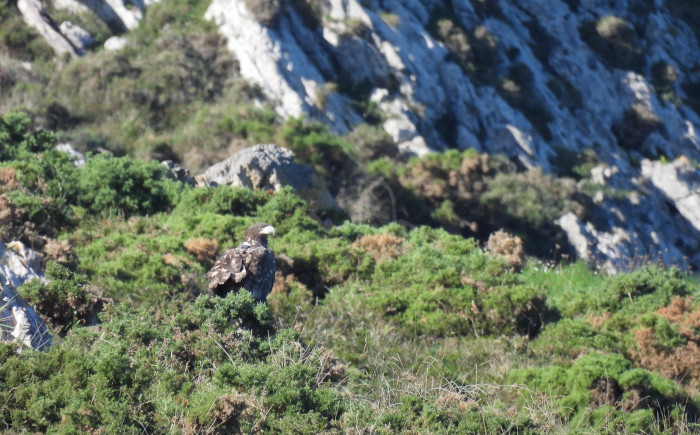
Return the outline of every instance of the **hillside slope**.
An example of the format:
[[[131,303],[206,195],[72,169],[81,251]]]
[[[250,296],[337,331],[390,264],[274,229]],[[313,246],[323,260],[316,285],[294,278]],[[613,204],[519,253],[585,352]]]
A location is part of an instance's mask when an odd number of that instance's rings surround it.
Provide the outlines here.
[[[700,268],[700,224],[695,207],[700,180],[695,169],[700,158],[698,103],[698,7],[675,0],[606,2],[489,0],[450,2],[217,0],[212,2],[173,0],[129,8],[116,1],[103,9],[70,2],[6,4],[2,9],[8,31],[4,34],[3,111],[18,107],[35,114],[44,125],[66,131],[62,139],[83,150],[106,149],[147,158],[179,160],[193,171],[199,171],[246,145],[270,141],[293,149],[304,162],[317,164],[337,201],[354,221],[382,223],[397,219],[414,224],[438,225],[483,240],[499,225],[531,240],[533,222],[547,226],[542,245],[526,240],[527,252],[549,258],[560,252],[596,262],[609,273],[634,267],[640,260]],[[459,180],[436,194],[386,169],[377,159],[402,167],[405,156],[449,149],[472,149],[487,155],[505,155],[515,166],[496,165],[481,175],[464,175],[470,184],[465,194]],[[25,4],[40,9],[73,44],[77,58],[64,65],[63,59],[51,60],[50,49],[32,32]],[[539,193],[553,189],[566,199],[579,198],[549,212],[534,211],[517,198],[497,197],[515,185],[522,185],[535,202],[544,202]],[[451,167],[424,174],[412,169],[418,181],[449,176]],[[512,180],[488,181],[492,170],[523,173]],[[298,125],[299,116],[328,126],[330,134]],[[345,156],[326,150],[342,136]],[[416,214],[413,203],[401,200],[417,196],[427,211]],[[506,218],[494,218],[493,209],[505,211]],[[473,182],[485,183],[487,193]],[[304,142],[291,139],[306,134]]]
[[[0,343],[0,421],[6,431],[156,433],[403,433],[410,430],[429,433],[697,433],[700,416],[698,330],[700,286],[696,279],[673,268],[649,266],[615,276],[604,276],[582,262],[562,266],[525,258],[521,240],[501,231],[491,236],[485,250],[474,240],[423,225],[409,229],[395,223],[379,227],[349,223],[326,228],[310,215],[309,206],[288,187],[276,192],[226,186],[196,187],[171,179],[163,166],[128,157],[88,156],[83,166],[75,166],[67,153],[55,149],[55,133],[35,129],[28,117],[14,111],[0,119],[0,241],[20,237],[33,270],[44,259],[43,279],[32,279],[16,289],[46,323],[53,340],[44,352],[28,349],[31,339]],[[256,303],[248,291],[213,299],[203,294],[206,272],[218,254],[240,242],[243,230],[256,221],[269,222],[278,232],[269,240],[278,265],[275,285],[267,304]],[[1,328],[11,330],[13,321],[2,318]],[[3,275],[3,287],[17,285]],[[2,262],[16,258],[0,253]]]

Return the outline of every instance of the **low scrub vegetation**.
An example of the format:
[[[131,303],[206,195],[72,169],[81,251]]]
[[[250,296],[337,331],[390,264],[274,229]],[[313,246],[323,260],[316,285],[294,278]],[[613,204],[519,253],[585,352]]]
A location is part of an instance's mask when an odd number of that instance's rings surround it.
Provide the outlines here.
[[[523,255],[529,240],[506,231],[494,231],[483,248],[477,240],[429,226],[343,224],[324,226],[311,216],[307,205],[289,188],[276,193],[227,187],[196,188],[171,180],[160,166],[131,158],[90,155],[83,167],[74,167],[68,156],[54,149],[56,134],[35,129],[27,116],[10,111],[0,121],[1,232],[4,239],[16,235],[45,254],[47,282],[36,280],[24,284],[18,291],[45,318],[55,337],[51,348],[43,352],[28,351],[13,343],[0,345],[0,418],[7,431],[155,433],[346,432],[395,433],[411,430],[435,433],[570,433],[577,432],[688,433],[697,432],[700,376],[697,358],[700,285],[676,269],[651,266],[616,276],[603,276],[587,264],[551,264]],[[456,217],[466,205],[490,208],[493,201],[513,216],[528,216],[533,229],[542,226],[544,198],[532,187],[533,197],[485,197],[486,193],[513,183],[531,183],[559,193],[552,209],[579,208],[569,186],[534,172],[513,172],[505,179],[493,169],[506,161],[472,152],[450,153],[410,162],[406,168],[384,174],[406,196],[398,200],[427,204],[452,202]],[[247,291],[217,299],[203,295],[205,271],[220,252],[240,242],[244,228],[261,219],[275,226],[279,233],[269,241],[278,263],[275,287],[266,304],[256,303]],[[425,172],[437,172],[446,183],[409,183]],[[289,135],[290,142],[302,154],[310,144]],[[341,142],[317,149],[332,156]],[[448,216],[430,214],[426,205],[426,220]]]

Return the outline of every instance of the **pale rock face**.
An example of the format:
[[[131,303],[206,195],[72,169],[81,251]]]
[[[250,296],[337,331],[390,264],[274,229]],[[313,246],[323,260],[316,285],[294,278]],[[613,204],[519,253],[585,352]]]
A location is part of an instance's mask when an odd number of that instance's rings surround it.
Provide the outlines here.
[[[478,85],[448,58],[449,50],[429,33],[428,26],[433,9],[443,3],[428,1],[383,1],[380,7],[372,2],[362,3],[355,0],[332,0],[324,4],[324,27],[315,33],[304,28],[290,7],[286,9],[277,28],[266,28],[257,23],[240,0],[214,0],[207,13],[229,40],[229,47],[241,62],[243,75],[260,84],[270,99],[280,102],[280,113],[286,116],[306,115],[325,122],[338,132],[348,131],[358,119],[342,98],[333,98],[320,112],[315,94],[328,81],[338,80],[328,69],[329,60],[340,60],[342,73],[358,81],[367,80],[378,88],[388,89],[381,78],[391,74],[394,85],[378,106],[391,119],[383,124],[388,133],[410,153],[422,155],[428,150],[475,147],[484,152],[503,152],[529,166],[538,166],[548,170],[555,153],[552,145],[578,151],[598,143],[605,148],[614,148],[617,140],[610,129],[633,103],[641,104],[658,117],[667,128],[664,134],[650,134],[642,147],[656,153],[674,156],[684,153],[695,159],[700,157],[697,134],[685,125],[698,123],[697,116],[684,109],[661,104],[646,78],[636,73],[608,68],[581,38],[579,28],[585,23],[607,15],[616,15],[628,21],[636,19],[626,3],[581,2],[575,14],[564,1],[504,0],[498,3],[502,13],[496,17],[480,17],[469,2],[455,2],[452,9],[469,32],[480,25],[497,38],[494,72],[503,77],[511,64],[522,64],[532,73],[532,90],[542,111],[549,114],[548,137],[536,129],[522,112],[506,103],[491,85]],[[644,48],[652,60],[663,60],[679,68],[691,68],[698,52],[697,40],[686,25],[673,18],[660,6],[646,17]],[[552,91],[552,80],[566,80],[580,96],[580,101],[572,101],[573,97],[557,95]],[[446,115],[454,119],[453,143],[448,143],[437,125]],[[362,23],[364,35],[358,37],[342,37],[352,23]],[[624,167],[619,153],[611,152],[606,158],[609,163]],[[546,45],[547,59],[539,58],[531,47]],[[544,44],[532,28],[534,22],[548,39]],[[394,16],[391,26],[384,21],[383,13]],[[667,28],[679,29],[674,38],[668,35]],[[509,61],[506,51],[516,54]],[[314,86],[302,85],[312,80]]]
[[[54,23],[51,17],[44,8],[41,0],[18,0],[17,5],[27,24],[35,29],[42,36],[57,55],[83,56],[92,43],[92,38],[88,32],[68,20],[58,25]],[[114,30],[118,32],[132,30],[138,26],[144,15],[146,8],[158,0],[55,0],[52,5],[57,9],[64,10],[73,14],[84,14],[91,11]],[[109,44],[105,44],[107,50],[119,50],[124,47],[126,41],[120,37],[109,38]]]
[[[60,31],[73,46],[78,54],[84,54],[85,50],[89,48],[92,44],[92,37],[86,30],[77,25],[76,25],[69,21],[63,21],[59,27]]]
[[[20,242],[13,242],[6,244],[0,243],[0,285],[2,285],[0,309],[0,341],[18,341],[28,348],[39,350],[43,349],[51,345],[52,337],[43,321],[32,308],[23,299],[17,292],[17,288],[23,283],[32,279],[44,279],[39,273],[41,259],[37,253],[26,247]]]
[[[494,81],[482,84],[451,60],[450,50],[430,33],[429,26],[434,9],[445,5],[438,1],[392,0],[361,2],[354,0],[330,0],[324,3],[322,29],[309,30],[302,25],[292,8],[286,7],[277,27],[265,29],[246,11],[243,0],[214,0],[206,14],[229,40],[229,48],[241,62],[243,75],[261,86],[283,116],[306,116],[326,123],[337,132],[345,132],[361,119],[340,95],[332,94],[320,109],[317,95],[331,82],[339,82],[339,75],[372,85],[368,98],[385,116],[382,126],[406,155],[422,155],[452,147],[508,156],[528,168],[538,167],[550,172],[560,148],[577,153],[593,148],[604,165],[593,169],[591,183],[602,186],[594,196],[593,222],[583,222],[570,213],[558,221],[580,257],[598,262],[606,271],[612,272],[657,259],[673,264],[700,266],[700,254],[692,255],[700,243],[700,208],[688,167],[641,161],[644,156],[684,157],[700,162],[699,116],[688,107],[663,102],[650,82],[650,65],[662,61],[679,71],[692,71],[700,51],[695,35],[686,23],[672,16],[662,1],[639,17],[628,2],[579,1],[576,12],[563,0],[503,0],[497,3],[501,13],[484,16],[472,2],[452,2],[452,8],[473,47],[477,33],[492,37],[496,45],[490,59]],[[647,66],[638,72],[612,68],[581,38],[581,26],[611,14],[618,17],[636,28]],[[515,65],[528,74],[525,108],[507,103],[499,87]],[[623,124],[633,108],[663,127],[639,134],[640,143],[628,142],[623,150],[617,136],[637,127]],[[612,197],[605,193],[608,187],[626,193]],[[683,88],[676,82],[673,90],[683,96]],[[450,131],[443,131],[447,119]],[[347,35],[353,27],[357,35]]]
[[[54,5],[58,8],[74,12],[81,12],[86,9],[91,11],[111,26],[125,30],[131,30],[137,27],[143,16],[146,6],[152,2],[146,3],[142,1],[107,0],[82,0],[79,2],[75,0],[60,0]],[[131,4],[131,8],[126,6]]]
[[[124,37],[114,36],[109,38],[104,42],[103,47],[105,50],[112,51],[118,51],[123,49],[127,45],[127,41]]]
[[[700,233],[700,174],[697,169],[693,167],[687,159],[682,158],[666,164],[656,161],[643,160],[641,166],[642,175],[672,203],[678,211],[696,230]]]
[[[690,267],[697,269],[700,263],[700,175],[685,158],[681,158],[671,163],[643,160],[641,164],[641,176],[631,180],[625,178],[618,168],[603,165],[592,169],[590,181],[596,185],[612,187],[626,193],[626,199],[609,198],[600,191],[595,197],[597,205],[594,222],[583,222],[572,213],[565,214],[557,222],[576,251],[578,257],[592,261],[609,274],[660,261],[668,265],[674,265],[684,269]]]
[[[40,34],[57,55],[61,55],[68,54],[72,56],[80,55],[66,37],[58,30],[56,25],[50,19],[46,19],[47,15],[40,0],[17,0],[17,8],[23,16],[25,22]]]
[[[240,74],[259,86],[273,103],[278,113],[284,117],[300,117],[305,114],[318,117],[329,124],[335,131],[347,131],[351,125],[359,123],[361,119],[359,115],[346,109],[345,98],[336,93],[326,95],[322,104],[319,99],[319,92],[323,92],[325,82],[322,71],[332,71],[332,66],[329,58],[322,55],[320,48],[312,44],[314,37],[304,26],[294,13],[284,14],[277,29],[271,30],[258,23],[246,8],[243,1],[213,0],[204,17],[214,21],[219,27],[220,31],[227,39],[228,47],[236,56],[240,64]]]

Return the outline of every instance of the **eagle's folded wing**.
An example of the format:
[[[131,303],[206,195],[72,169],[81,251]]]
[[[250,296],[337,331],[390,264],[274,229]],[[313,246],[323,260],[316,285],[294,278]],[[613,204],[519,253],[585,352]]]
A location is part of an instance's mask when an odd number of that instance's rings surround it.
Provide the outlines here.
[[[228,250],[221,258],[219,258],[212,268],[207,274],[208,281],[208,288],[210,291],[214,289],[219,285],[223,285],[227,280],[233,276],[234,281],[237,283],[241,282],[247,274],[244,265],[244,261],[245,251],[236,248]]]

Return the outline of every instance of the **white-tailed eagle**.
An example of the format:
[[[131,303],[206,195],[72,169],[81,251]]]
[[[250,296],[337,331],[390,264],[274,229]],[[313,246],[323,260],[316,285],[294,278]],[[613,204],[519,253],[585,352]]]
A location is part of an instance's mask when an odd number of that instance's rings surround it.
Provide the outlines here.
[[[243,288],[251,292],[256,301],[265,301],[272,288],[275,278],[275,261],[272,253],[267,248],[267,236],[275,233],[275,228],[265,223],[256,223],[247,229],[245,233],[245,239],[240,245],[225,252],[215,263],[207,274],[209,295],[224,297],[231,291],[238,291]]]

